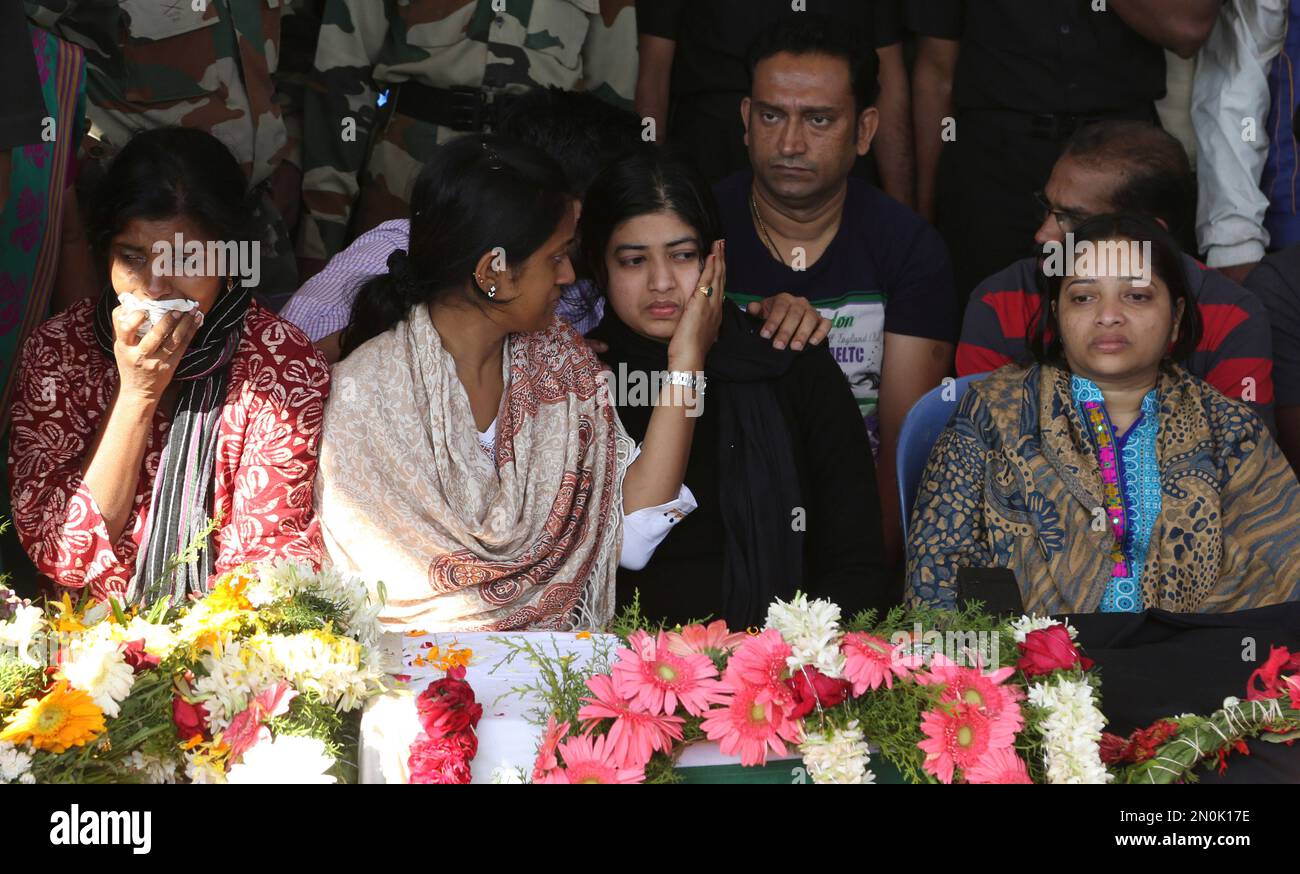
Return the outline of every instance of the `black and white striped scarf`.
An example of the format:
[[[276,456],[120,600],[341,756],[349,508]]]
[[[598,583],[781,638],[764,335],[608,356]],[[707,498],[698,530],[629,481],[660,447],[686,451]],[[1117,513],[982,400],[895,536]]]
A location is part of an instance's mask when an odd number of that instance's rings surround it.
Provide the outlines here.
[[[239,283],[222,292],[187,348],[173,377],[181,389],[153,486],[149,525],[136,560],[136,569],[127,592],[128,603],[148,606],[165,597],[179,604],[189,593],[204,593],[215,563],[210,536],[200,545],[198,560],[168,569],[169,560],[190,546],[207,527],[213,498],[215,460],[218,432],[228,381],[230,362],[238,346],[252,291]],[[111,287],[102,294],[96,312],[95,333],[103,353],[114,362],[112,314],[119,302]]]

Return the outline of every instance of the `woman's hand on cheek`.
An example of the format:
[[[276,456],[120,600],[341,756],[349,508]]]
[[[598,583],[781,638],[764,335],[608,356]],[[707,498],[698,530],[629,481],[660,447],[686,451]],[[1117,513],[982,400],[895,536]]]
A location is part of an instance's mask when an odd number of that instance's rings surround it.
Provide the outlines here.
[[[683,312],[669,345],[668,356],[670,369],[692,371],[702,371],[708,352],[716,341],[720,327],[725,296],[725,261],[723,257],[723,243],[715,243],[695,288],[689,292]],[[706,295],[701,289],[712,288],[712,295]]]

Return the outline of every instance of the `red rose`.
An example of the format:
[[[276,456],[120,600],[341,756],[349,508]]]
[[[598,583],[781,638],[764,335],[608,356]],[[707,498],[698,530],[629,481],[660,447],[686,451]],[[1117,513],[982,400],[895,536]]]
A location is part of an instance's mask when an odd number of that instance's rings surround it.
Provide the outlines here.
[[[208,725],[208,714],[203,704],[192,704],[184,700],[180,695],[175,695],[173,701],[173,721],[177,728],[178,737],[186,742],[196,735],[201,735],[205,740],[209,738]]]
[[[160,658],[145,651],[145,641],[141,639],[127,643],[123,651],[124,660],[132,667],[135,674],[157,667],[160,663]]]
[[[470,763],[477,752],[477,740],[472,731],[436,739],[420,738],[412,744],[408,764],[411,772],[410,784],[469,784],[471,779]]]
[[[1094,661],[1081,655],[1070,637],[1068,630],[1062,625],[1054,625],[1048,628],[1035,630],[1027,635],[1025,642],[1019,645],[1021,653],[1017,666],[1028,677],[1044,675],[1057,670],[1067,670],[1077,667],[1087,670],[1093,667]]]
[[[476,701],[472,688],[462,680],[464,668],[453,668],[446,678],[430,684],[417,700],[419,718],[425,731],[431,738],[436,739],[463,732],[476,726],[482,715],[482,707]]]
[[[830,678],[811,666],[796,670],[787,683],[795,702],[789,716],[794,719],[802,718],[812,712],[819,702],[823,709],[837,706],[845,700],[853,686],[847,680]]]

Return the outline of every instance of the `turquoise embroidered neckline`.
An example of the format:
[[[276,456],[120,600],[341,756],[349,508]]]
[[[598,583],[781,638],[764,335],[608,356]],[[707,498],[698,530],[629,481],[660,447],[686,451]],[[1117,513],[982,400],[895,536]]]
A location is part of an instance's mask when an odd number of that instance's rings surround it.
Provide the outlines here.
[[[1071,376],[1071,389],[1073,400],[1089,430],[1103,481],[1106,521],[1114,539],[1114,547],[1111,553],[1112,577],[1103,596],[1101,607],[1102,612],[1139,612],[1143,609],[1140,582],[1153,527],[1162,505],[1156,443],[1159,422],[1156,391],[1152,389],[1143,399],[1139,417],[1124,435],[1116,435],[1105,406],[1104,396],[1095,383],[1083,377]]]

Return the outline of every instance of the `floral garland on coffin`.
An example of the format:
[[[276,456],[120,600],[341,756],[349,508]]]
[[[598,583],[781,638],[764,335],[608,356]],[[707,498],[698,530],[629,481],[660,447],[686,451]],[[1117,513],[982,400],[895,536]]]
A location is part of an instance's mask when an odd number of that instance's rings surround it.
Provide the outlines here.
[[[1217,757],[1219,774],[1227,769],[1226,756],[1233,751],[1249,754],[1245,740],[1254,736],[1268,742],[1290,744],[1300,738],[1300,653],[1293,654],[1283,647],[1272,647],[1266,663],[1253,673],[1247,685],[1246,702],[1231,696],[1225,700],[1222,708],[1207,717],[1188,715],[1162,720],[1125,738],[1109,735],[1103,736],[1103,757],[1108,764],[1122,767],[1123,782],[1156,784],[1195,779],[1195,768],[1200,762]]]
[[[0,782],[65,782],[328,783],[355,778],[356,732],[361,704],[384,690],[391,670],[379,645],[379,606],[361,581],[279,560],[256,568],[247,566],[221,576],[208,596],[173,609],[163,602],[143,616],[114,603],[73,605],[68,595],[44,609],[0,591]]]
[[[1037,783],[1169,782],[1194,779],[1198,764],[1261,732],[1289,740],[1300,730],[1300,677],[1279,677],[1283,669],[1300,670],[1300,656],[1275,659],[1266,701],[1250,701],[1250,712],[1229,709],[1207,719],[1181,717],[1159,740],[1164,745],[1145,758],[1115,758],[1116,738],[1105,734],[1095,666],[1076,646],[1074,628],[1041,616],[1002,621],[972,606],[952,611],[894,609],[880,621],[872,611],[853,618],[843,630],[838,606],[798,595],[789,602],[774,602],[763,630],[732,634],[721,621],[669,630],[646,623],[635,604],[620,618],[614,631],[624,645],[585,671],[526,642],[502,641],[539,667],[539,682],[515,691],[540,696],[546,708],[534,714],[546,723],[531,777],[533,783],[617,783],[676,782],[675,765],[686,746],[708,738],[749,767],[765,764],[769,757],[800,753],[810,778],[816,783],[871,783],[871,745],[912,782]],[[524,782],[499,770],[493,782]],[[1289,690],[1291,709],[1280,700]]]
[[[476,728],[482,716],[482,709],[465,677],[472,650],[452,647],[447,656],[438,658],[435,646],[435,664],[447,672],[444,678],[433,682],[418,696],[416,706],[422,730],[411,746],[408,761],[410,773],[409,782],[415,784],[467,784],[471,782],[471,764],[478,751]]]

